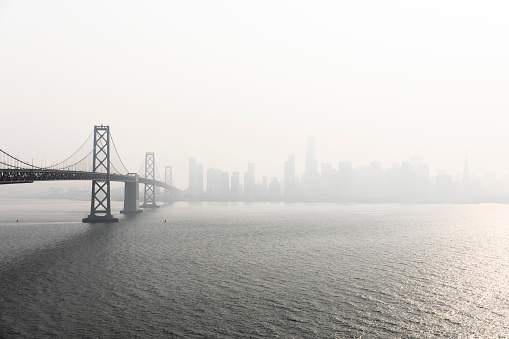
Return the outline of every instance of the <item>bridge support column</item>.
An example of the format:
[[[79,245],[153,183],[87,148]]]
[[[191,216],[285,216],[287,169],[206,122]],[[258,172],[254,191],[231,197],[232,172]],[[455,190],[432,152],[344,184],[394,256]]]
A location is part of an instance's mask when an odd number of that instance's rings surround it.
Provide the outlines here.
[[[87,218],[82,219],[82,223],[105,223],[118,222],[119,219],[114,217],[111,214],[110,199],[110,144],[109,126],[95,126],[94,131],[93,162],[93,172],[99,172],[106,173],[106,181],[94,180],[92,182],[91,211]]]
[[[153,184],[149,184],[145,183],[144,200],[144,204],[140,207],[145,208],[156,208],[160,207],[156,204],[155,185]],[[155,156],[153,152],[146,152],[145,167],[145,178],[154,181],[155,179]]]
[[[139,179],[137,174],[131,174],[129,175],[134,175],[134,182],[125,182],[124,197],[124,209],[120,211],[120,213],[127,214],[131,214],[143,212],[143,210],[139,208]]]

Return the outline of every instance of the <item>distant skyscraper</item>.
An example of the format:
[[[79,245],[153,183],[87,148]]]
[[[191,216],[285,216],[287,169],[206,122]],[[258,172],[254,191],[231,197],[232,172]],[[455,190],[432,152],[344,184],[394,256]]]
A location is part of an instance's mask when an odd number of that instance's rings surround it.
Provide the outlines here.
[[[278,179],[274,177],[275,178],[271,178],[271,181],[269,185],[269,200],[272,201],[280,201],[281,199],[281,189],[280,184]]]
[[[222,171],[218,169],[211,168],[207,169],[207,180],[206,191],[209,196],[209,199],[214,199],[219,197],[221,193],[221,191]]]
[[[306,144],[306,152],[305,167],[305,171],[302,177],[302,189],[306,197],[306,200],[312,201],[317,199],[320,189],[320,177],[317,170],[317,161],[315,155],[315,149],[314,140],[312,136],[308,136]]]
[[[233,201],[238,201],[240,198],[241,191],[240,186],[240,179],[239,172],[233,172],[231,178],[231,196]]]
[[[189,158],[189,192],[195,196],[203,192],[203,164],[197,164],[195,158]]]
[[[288,156],[288,160],[284,164],[284,196],[286,201],[291,201],[295,199],[295,195],[296,191],[295,186],[296,186],[295,163],[295,156],[292,154]]]
[[[227,172],[221,172],[221,185],[220,189],[222,198],[222,200],[228,200],[230,193],[230,182],[229,173]]]
[[[249,163],[248,166],[248,171],[244,173],[244,197],[246,201],[253,201],[255,197],[255,186],[256,188],[255,181],[255,175],[254,168],[255,164],[253,163]]]

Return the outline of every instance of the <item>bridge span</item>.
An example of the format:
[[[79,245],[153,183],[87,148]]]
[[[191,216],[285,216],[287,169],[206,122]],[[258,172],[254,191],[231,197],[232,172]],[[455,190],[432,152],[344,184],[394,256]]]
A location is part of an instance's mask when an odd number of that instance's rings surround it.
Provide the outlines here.
[[[137,173],[130,173],[124,165],[113,142],[118,168],[123,168],[123,172],[117,170],[116,166],[111,162],[110,141],[114,141],[110,136],[109,126],[94,126],[93,139],[93,146],[90,152],[86,147],[89,137],[79,149],[63,161],[47,167],[38,167],[25,161],[23,161],[0,149],[0,184],[15,184],[32,183],[38,181],[55,181],[84,180],[92,182],[91,205],[90,215],[82,221],[87,223],[110,222],[119,221],[111,214],[110,195],[110,181],[125,182],[124,197],[124,208],[120,213],[138,213],[143,211],[139,204],[139,184],[144,184],[144,199],[143,208],[152,208],[159,207],[156,203],[155,187],[165,188],[165,202],[171,197],[172,192],[178,191],[172,184],[172,171],[170,166],[165,167],[165,180],[156,180],[156,173],[158,173],[155,162],[155,154],[147,151],[144,163],[145,167],[144,178]]]

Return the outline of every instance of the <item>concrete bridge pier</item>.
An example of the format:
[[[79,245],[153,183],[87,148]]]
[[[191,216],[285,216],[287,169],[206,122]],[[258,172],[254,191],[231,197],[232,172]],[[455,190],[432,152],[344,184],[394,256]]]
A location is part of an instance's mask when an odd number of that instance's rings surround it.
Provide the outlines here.
[[[144,211],[139,208],[139,178],[137,174],[133,174],[129,173],[129,175],[133,175],[135,179],[134,182],[125,182],[124,197],[124,209],[119,212],[125,214],[129,214],[140,213]]]

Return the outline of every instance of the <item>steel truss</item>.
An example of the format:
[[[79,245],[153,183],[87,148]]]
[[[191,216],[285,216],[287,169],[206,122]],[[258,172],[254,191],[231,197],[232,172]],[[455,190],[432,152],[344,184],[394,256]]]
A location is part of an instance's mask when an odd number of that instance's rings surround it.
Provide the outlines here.
[[[165,200],[164,198],[165,203],[167,203],[171,202],[171,197],[172,199],[171,192],[171,188],[173,185],[172,167],[170,166],[166,166],[165,169],[165,183],[171,187],[167,188],[165,188],[164,194]]]
[[[141,207],[147,208],[151,208],[158,207],[156,204],[156,193],[154,185],[155,181],[155,156],[154,152],[146,152],[145,163],[145,176],[144,199],[144,203]]]
[[[104,222],[117,222],[119,218],[115,218],[111,215],[110,194],[110,141],[109,126],[102,126],[95,126],[94,131],[93,162],[93,172],[105,173],[106,177],[105,180],[92,180],[91,212],[89,216],[83,219],[83,222],[91,223]]]

